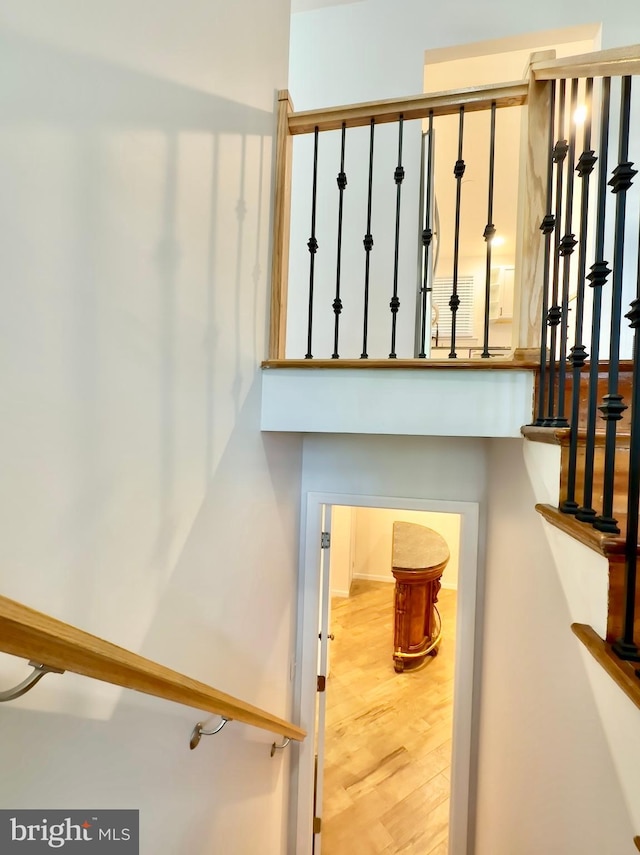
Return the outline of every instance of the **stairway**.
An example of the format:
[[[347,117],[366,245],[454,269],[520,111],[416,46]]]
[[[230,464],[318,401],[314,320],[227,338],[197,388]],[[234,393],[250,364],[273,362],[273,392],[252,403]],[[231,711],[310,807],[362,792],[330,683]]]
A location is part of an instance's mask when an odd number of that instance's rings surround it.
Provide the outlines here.
[[[536,509],[547,522],[606,558],[609,566],[608,579],[608,601],[606,639],[601,639],[592,628],[581,624],[574,624],[573,630],[608,672],[632,699],[640,707],[640,680],[636,672],[640,664],[620,660],[611,649],[611,645],[622,635],[625,605],[625,554],[627,519],[627,490],[629,467],[630,412],[627,408],[617,426],[615,463],[613,515],[618,522],[620,534],[602,533],[589,524],[549,504],[537,504]],[[530,441],[555,444],[561,448],[559,503],[561,508],[567,498],[569,463],[570,428],[526,426],[522,428],[522,435]],[[581,505],[584,487],[588,369],[588,364],[581,373],[575,499]],[[598,417],[596,427],[592,507],[599,513],[601,509],[604,475],[604,448],[605,422]],[[631,401],[632,371],[631,363],[620,363],[619,391],[625,402]],[[640,586],[637,586],[635,600],[634,641],[640,645]],[[607,366],[598,377],[598,400],[607,393]],[[572,379],[568,375],[565,388],[567,413],[571,409]],[[557,401],[557,381],[554,395]],[[536,396],[540,393],[536,385]]]

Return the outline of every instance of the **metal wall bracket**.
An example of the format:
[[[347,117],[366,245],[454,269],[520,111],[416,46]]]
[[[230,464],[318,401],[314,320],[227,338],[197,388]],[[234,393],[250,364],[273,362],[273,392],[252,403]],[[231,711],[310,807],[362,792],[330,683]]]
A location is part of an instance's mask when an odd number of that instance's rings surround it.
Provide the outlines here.
[[[195,749],[200,742],[202,736],[214,735],[218,733],[223,729],[227,722],[232,721],[233,720],[222,716],[221,721],[214,729],[210,730],[204,729],[204,722],[198,722],[195,727],[191,735],[190,744],[190,749]]]
[[[280,750],[286,748],[290,742],[290,738],[285,738],[281,744],[277,744],[276,742],[273,742],[271,748],[270,755],[272,758],[275,754],[276,750]]]
[[[19,684],[13,688],[8,690],[0,691],[0,702],[5,702],[14,700],[25,694],[39,682],[46,673],[54,673],[63,674],[64,670],[31,661],[28,663],[34,669],[32,673]]]

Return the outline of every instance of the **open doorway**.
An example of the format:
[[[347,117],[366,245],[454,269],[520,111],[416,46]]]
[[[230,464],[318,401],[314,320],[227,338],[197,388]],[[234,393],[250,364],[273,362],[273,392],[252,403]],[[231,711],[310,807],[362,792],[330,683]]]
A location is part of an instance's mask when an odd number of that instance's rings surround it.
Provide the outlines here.
[[[307,729],[321,738],[324,731],[323,714],[319,716],[318,665],[324,662],[331,673],[333,657],[340,654],[331,650],[328,661],[318,654],[318,618],[322,602],[321,591],[324,574],[325,590],[329,591],[326,572],[328,566],[326,550],[320,550],[323,527],[331,519],[332,543],[336,543],[334,519],[345,513],[361,517],[361,526],[378,529],[375,519],[367,513],[389,513],[389,519],[419,510],[456,518],[458,537],[458,589],[442,589],[442,605],[447,598],[454,607],[445,613],[450,635],[457,614],[456,630],[445,645],[450,656],[453,686],[443,687],[440,699],[443,703],[432,719],[419,721],[422,702],[416,679],[427,684],[429,674],[444,670],[445,658],[435,657],[433,664],[410,674],[396,674],[393,665],[393,584],[376,578],[352,579],[351,591],[355,608],[380,594],[386,604],[379,611],[386,614],[387,628],[380,631],[379,643],[387,651],[379,664],[380,674],[373,673],[373,699],[388,676],[402,688],[402,699],[380,701],[378,713],[384,716],[384,706],[390,715],[395,704],[408,721],[413,717],[417,724],[417,732],[408,740],[416,747],[423,743],[426,757],[431,739],[441,751],[430,759],[442,765],[434,776],[423,766],[417,769],[416,778],[420,778],[414,798],[419,801],[428,782],[443,788],[444,798],[436,797],[438,822],[446,828],[448,819],[449,850],[442,834],[434,843],[434,852],[466,851],[469,812],[473,702],[473,669],[476,610],[478,536],[478,507],[476,503],[403,499],[399,498],[309,493],[303,525],[305,576],[302,614],[301,702],[300,706],[301,720]],[[323,849],[322,815],[323,783],[332,786],[330,770],[331,757],[326,764],[322,748],[316,763],[317,742],[308,739],[301,747],[298,770],[296,848],[298,853],[310,853],[315,839],[315,853],[340,853],[336,847]],[[354,714],[355,724],[361,731],[346,748],[336,748],[337,754],[346,751],[338,764],[348,771],[350,756],[358,766],[372,752],[371,768],[385,740],[376,710],[370,707],[366,712]],[[383,794],[377,785],[369,787],[377,776],[369,776],[366,784],[352,780],[345,791],[350,800],[362,788],[374,791],[375,810],[392,809],[391,790],[401,780],[393,771],[393,763],[405,764],[408,752],[405,744],[382,752],[390,765],[385,770],[389,793]],[[362,835],[359,844],[351,843],[351,850],[364,852]],[[366,851],[401,851],[393,842],[390,848],[370,849]],[[374,563],[370,567],[370,577],[382,575]],[[358,534],[351,525],[351,533],[341,540],[351,541]],[[382,636],[389,628],[389,619],[392,633],[386,644]],[[357,559],[351,576],[366,575],[359,571]],[[334,581],[334,590],[345,583],[338,576]],[[380,548],[380,562],[390,564],[390,551],[385,561]],[[365,744],[368,738],[373,738],[374,752]],[[421,840],[419,852],[429,853]],[[389,734],[393,734],[393,722],[389,719]],[[357,676],[352,681],[357,695]],[[403,833],[397,826],[396,835],[399,839]],[[432,734],[425,739],[425,734],[432,728]],[[334,716],[331,705],[327,715]],[[338,543],[341,538],[338,521]],[[351,639],[343,639],[349,647]]]
[[[331,519],[330,582],[331,599],[329,656],[326,685],[326,716],[324,734],[323,804],[321,810],[323,852],[333,855],[351,855],[353,851],[404,852],[408,855],[447,855],[448,841],[460,520],[459,514],[333,505]],[[435,604],[425,603],[427,609],[433,608],[434,620],[427,634],[436,646],[428,653],[397,659],[394,631],[397,619],[395,607],[396,580],[391,567],[399,562],[391,543],[395,523],[402,527],[396,533],[426,534],[437,550],[443,540],[449,555],[434,588]],[[436,563],[436,556],[428,546],[417,562]]]

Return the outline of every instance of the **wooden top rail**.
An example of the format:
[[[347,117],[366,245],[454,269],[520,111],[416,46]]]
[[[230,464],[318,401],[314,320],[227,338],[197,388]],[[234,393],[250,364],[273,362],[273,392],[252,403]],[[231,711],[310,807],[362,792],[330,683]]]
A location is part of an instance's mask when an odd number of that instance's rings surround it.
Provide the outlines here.
[[[35,661],[50,666],[179,703],[233,720],[242,722],[297,741],[304,740],[306,732],[293,724],[204,684],[65,623],[4,597],[0,597],[0,651]]]
[[[575,78],[631,75],[640,74],[640,45],[633,45],[557,59],[537,62],[532,64],[532,73],[536,80],[570,79]]]
[[[348,128],[369,125],[372,118],[379,124],[395,122],[402,116],[406,120],[426,118],[432,109],[434,116],[457,114],[462,104],[467,112],[489,110],[494,100],[498,108],[522,105],[527,101],[528,84],[524,80],[516,82],[480,86],[431,94],[327,108],[318,110],[294,112],[289,115],[289,131],[291,135],[310,133],[317,127],[321,131],[341,129],[343,121]]]

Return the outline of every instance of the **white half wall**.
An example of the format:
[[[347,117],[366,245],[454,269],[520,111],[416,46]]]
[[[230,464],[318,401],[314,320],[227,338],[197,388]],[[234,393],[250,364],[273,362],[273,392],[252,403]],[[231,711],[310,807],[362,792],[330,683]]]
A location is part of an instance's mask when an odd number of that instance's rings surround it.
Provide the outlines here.
[[[262,429],[268,431],[468,437],[520,436],[520,428],[531,421],[533,401],[533,372],[528,370],[470,369],[365,369],[279,368],[264,370],[262,393]]]

